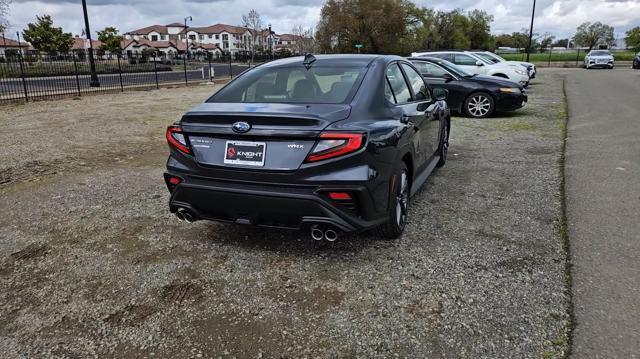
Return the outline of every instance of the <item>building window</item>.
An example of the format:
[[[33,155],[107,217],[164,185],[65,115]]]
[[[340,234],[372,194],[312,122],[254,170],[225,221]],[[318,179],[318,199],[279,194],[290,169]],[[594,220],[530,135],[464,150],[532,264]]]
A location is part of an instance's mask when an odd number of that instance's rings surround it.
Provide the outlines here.
[[[203,35],[199,35],[199,39],[202,40],[204,40],[205,36]]]
[[[151,35],[151,41],[158,41],[158,36],[156,35]]]
[[[209,34],[208,37],[210,39],[214,38],[213,37],[213,35]]]
[[[166,35],[161,35],[161,40],[166,40]]]
[[[219,40],[219,34],[216,34],[215,37],[216,40]]]
[[[192,40],[196,40],[196,35],[192,34],[187,36],[190,38],[188,39]]]

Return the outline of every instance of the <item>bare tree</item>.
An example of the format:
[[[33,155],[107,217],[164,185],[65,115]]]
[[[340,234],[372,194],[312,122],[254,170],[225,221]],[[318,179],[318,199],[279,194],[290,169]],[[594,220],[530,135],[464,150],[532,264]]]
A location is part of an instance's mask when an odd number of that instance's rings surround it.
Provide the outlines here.
[[[303,54],[315,52],[315,43],[313,29],[309,28],[305,29],[300,25],[295,25],[292,30],[292,34],[295,38],[295,47],[298,53],[299,54]]]
[[[0,28],[1,32],[3,32],[9,27],[9,23],[6,17],[8,15],[9,9],[9,5],[11,4],[11,0],[0,0]]]
[[[251,9],[248,14],[242,15],[242,22],[244,27],[248,29],[251,35],[251,41],[250,45],[251,55],[251,61],[250,66],[253,64],[255,51],[256,49],[257,37],[262,33],[263,27],[262,19],[260,15],[255,9]]]

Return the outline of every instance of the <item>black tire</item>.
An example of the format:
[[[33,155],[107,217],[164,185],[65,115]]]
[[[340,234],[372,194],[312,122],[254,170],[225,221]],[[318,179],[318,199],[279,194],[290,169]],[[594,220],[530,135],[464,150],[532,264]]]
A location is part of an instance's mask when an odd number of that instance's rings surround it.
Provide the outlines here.
[[[440,142],[438,150],[438,154],[440,158],[435,167],[442,167],[445,165],[447,157],[449,144],[450,119],[447,119],[443,125],[443,127],[441,131],[441,135]]]
[[[466,115],[473,118],[485,118],[490,116],[494,113],[495,109],[495,102],[492,96],[487,93],[483,92],[476,92],[469,95],[465,100],[463,106],[463,110]]]
[[[408,215],[408,207],[411,183],[408,168],[405,162],[401,162],[401,164],[395,173],[396,179],[390,201],[388,213],[389,217],[388,222],[377,228],[377,232],[378,236],[384,239],[396,239],[401,236],[406,226]]]

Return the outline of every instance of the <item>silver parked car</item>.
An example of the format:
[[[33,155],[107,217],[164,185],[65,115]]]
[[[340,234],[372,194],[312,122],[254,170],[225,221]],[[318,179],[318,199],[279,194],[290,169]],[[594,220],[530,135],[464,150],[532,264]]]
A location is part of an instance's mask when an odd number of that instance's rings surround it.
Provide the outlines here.
[[[585,56],[584,61],[584,67],[587,69],[594,68],[596,67],[614,69],[614,58],[610,51],[606,50],[592,50]]]

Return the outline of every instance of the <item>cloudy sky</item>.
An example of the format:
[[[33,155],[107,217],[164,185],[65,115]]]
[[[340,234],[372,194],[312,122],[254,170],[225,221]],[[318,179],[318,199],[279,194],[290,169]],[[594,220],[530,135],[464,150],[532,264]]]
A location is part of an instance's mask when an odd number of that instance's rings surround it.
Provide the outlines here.
[[[181,23],[186,15],[193,16],[192,26],[202,26],[217,23],[240,24],[242,14],[253,8],[259,12],[267,23],[271,23],[277,33],[289,32],[294,25],[301,25],[314,28],[318,20],[323,0],[138,0],[134,1],[122,0],[87,0],[89,11],[92,33],[107,26],[115,26],[122,32],[154,24],[165,24],[177,21]],[[622,36],[625,31],[634,26],[640,26],[640,0],[537,0],[535,32],[550,32],[558,36],[571,36],[576,26],[585,21],[599,21],[615,26],[617,36]],[[528,26],[531,12],[532,0],[413,0],[418,4],[444,10],[459,8],[470,10],[474,8],[482,9],[494,15],[495,19],[491,32],[498,33],[517,31]],[[32,22],[37,14],[51,14],[55,24],[63,27],[65,31],[80,34],[83,26],[81,0],[51,0],[47,1],[13,0],[8,18],[12,26],[12,32],[23,29],[28,22]]]

